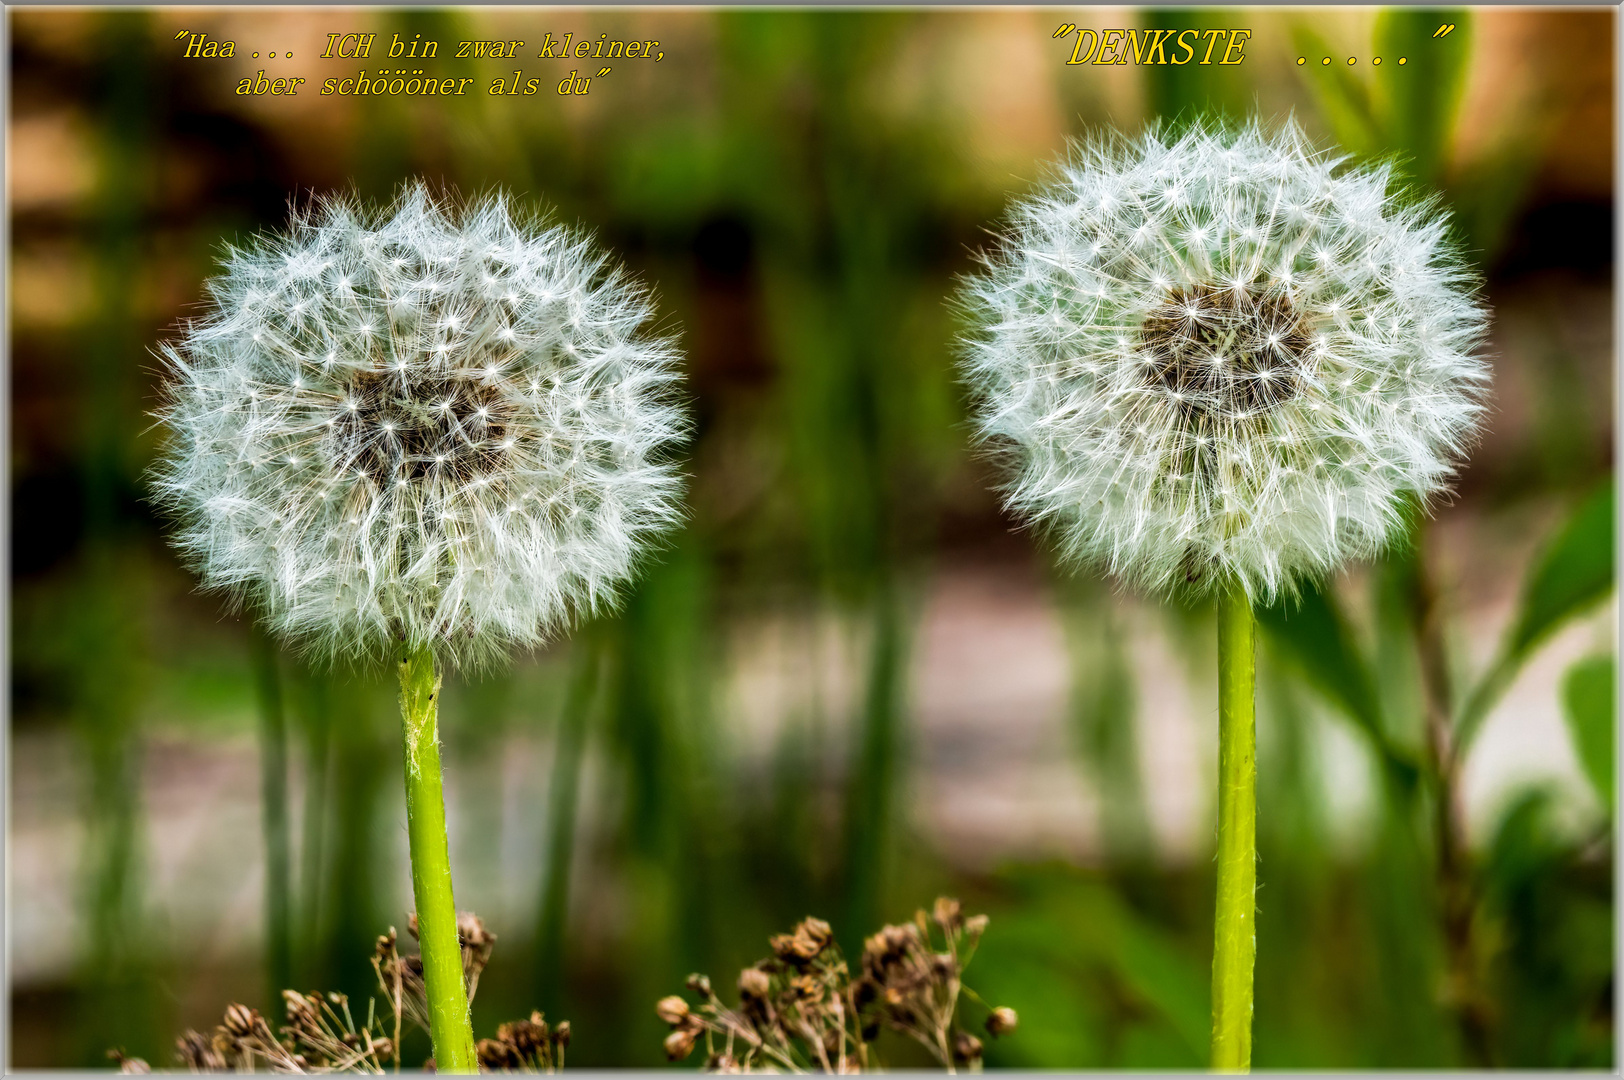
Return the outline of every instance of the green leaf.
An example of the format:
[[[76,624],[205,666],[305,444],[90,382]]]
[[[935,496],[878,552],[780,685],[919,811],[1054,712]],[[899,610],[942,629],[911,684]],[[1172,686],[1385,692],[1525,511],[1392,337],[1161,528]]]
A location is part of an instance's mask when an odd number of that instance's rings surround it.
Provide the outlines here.
[[[1543,555],[1525,588],[1521,609],[1508,647],[1513,653],[1524,654],[1573,615],[1606,596],[1612,589],[1614,578],[1614,488],[1610,477],[1605,486],[1585,501]]]
[[[1615,663],[1612,655],[1599,655],[1577,662],[1568,672],[1563,683],[1563,700],[1567,722],[1579,763],[1609,812],[1613,806],[1615,778]]]
[[[1307,58],[1297,71],[1313,98],[1320,114],[1338,143],[1345,149],[1360,155],[1372,154],[1382,147],[1368,89],[1362,78],[1337,59],[1346,50],[1334,48],[1307,23],[1297,23],[1291,28],[1296,54]],[[1321,62],[1326,57],[1333,57],[1333,62],[1327,66]]]
[[[1387,149],[1398,152],[1408,158],[1407,172],[1425,183],[1436,184],[1448,151],[1472,42],[1471,14],[1465,9],[1428,9],[1389,7],[1378,13],[1373,34],[1373,57],[1380,56],[1384,62],[1372,84],[1373,109]],[[1448,23],[1456,27],[1444,36],[1434,36]]]
[[[1210,37],[1193,58],[1197,63],[1152,63],[1139,68],[1144,77],[1146,97],[1153,112],[1164,119],[1183,121],[1220,117],[1233,121],[1242,120],[1255,109],[1254,82],[1242,75],[1246,67],[1217,68],[1216,60],[1204,71],[1200,62],[1211,43]],[[1172,30],[1176,33],[1190,28],[1203,32],[1250,25],[1239,9],[1149,7],[1142,11],[1143,26],[1148,30]],[[1174,42],[1170,39],[1167,45],[1169,53],[1174,53]],[[1216,77],[1208,71],[1225,71],[1223,76]],[[1224,39],[1220,38],[1218,48],[1223,48]]]
[[[1611,476],[1601,488],[1584,501],[1545,550],[1526,581],[1519,610],[1497,658],[1469,696],[1457,719],[1456,754],[1462,757],[1490,710],[1533,650],[1564,623],[1611,592],[1614,580],[1614,490]]]
[[[1311,683],[1377,741],[1383,740],[1381,711],[1370,666],[1333,594],[1317,583],[1305,586],[1295,602],[1286,599],[1256,611],[1260,623],[1269,631],[1278,648],[1298,665]]]

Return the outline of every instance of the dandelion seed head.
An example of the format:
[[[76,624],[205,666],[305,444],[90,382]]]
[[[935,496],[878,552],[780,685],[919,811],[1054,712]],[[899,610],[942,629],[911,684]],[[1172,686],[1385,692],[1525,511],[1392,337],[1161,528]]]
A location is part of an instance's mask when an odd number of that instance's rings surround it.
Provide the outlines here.
[[[1488,322],[1466,265],[1445,240],[1446,213],[1435,203],[1404,198],[1385,166],[1360,168],[1313,147],[1293,122],[1271,133],[1255,122],[1241,129],[1196,125],[1180,135],[1156,128],[1135,142],[1112,136],[1077,145],[1050,186],[1013,206],[1002,243],[961,294],[973,327],[963,344],[961,369],[976,398],[979,435],[1008,457],[1007,503],[1014,512],[1051,530],[1065,558],[1102,567],[1134,585],[1158,592],[1240,586],[1255,603],[1293,592],[1298,582],[1377,552],[1399,527],[1407,499],[1426,500],[1444,489],[1481,424],[1489,370],[1476,355]],[[1111,286],[1087,301],[1052,289],[1065,280],[1048,251],[1098,249],[1092,269]],[[1114,192],[1110,206],[1088,193]]]
[[[381,657],[402,646],[429,645],[448,664],[479,663],[547,640],[575,619],[612,603],[654,536],[680,519],[681,481],[671,457],[687,432],[686,414],[674,399],[678,357],[674,341],[650,333],[650,299],[587,236],[514,215],[500,194],[461,207],[439,201],[414,184],[386,209],[330,197],[295,211],[289,226],[226,254],[222,274],[209,283],[212,307],[160,350],[169,373],[160,415],[170,435],[152,476],[157,498],[174,517],[173,543],[207,586],[258,605],[269,626],[324,658]],[[535,298],[546,292],[570,294],[581,317],[573,322]],[[514,285],[511,295],[497,301],[484,284],[492,272]],[[336,281],[291,267],[342,267]],[[538,397],[531,390],[544,381],[564,393]],[[235,314],[253,306],[251,325]]]

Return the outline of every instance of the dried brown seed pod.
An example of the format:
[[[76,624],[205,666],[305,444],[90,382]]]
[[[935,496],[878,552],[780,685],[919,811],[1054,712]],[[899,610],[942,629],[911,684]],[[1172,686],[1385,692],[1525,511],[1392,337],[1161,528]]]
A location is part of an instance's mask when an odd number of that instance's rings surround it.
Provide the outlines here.
[[[708,976],[698,973],[693,973],[688,976],[685,982],[686,988],[707,998],[711,996],[712,986]]]
[[[770,992],[770,979],[767,973],[755,967],[742,970],[738,982],[739,990],[744,997],[764,1000]]]
[[[1002,1036],[1014,1031],[1018,1025],[1018,1015],[1014,1009],[1002,1006],[993,1009],[987,1018],[985,1026],[990,1035],[997,1037]]]
[[[195,1030],[188,1029],[176,1040],[177,1052],[180,1060],[194,1072],[206,1072],[223,1071],[228,1067],[224,1057],[214,1046],[211,1040]]]
[[[532,1056],[546,1047],[549,1034],[548,1027],[538,1012],[534,1012],[531,1019],[515,1021],[500,1025],[497,1031],[497,1039],[510,1045],[522,1056]]]
[[[979,937],[985,930],[989,922],[989,917],[983,913],[967,918],[964,923],[964,930],[967,936]]]
[[[553,1041],[558,1047],[563,1048],[569,1045],[571,1037],[571,1028],[569,1020],[563,1020],[556,1024],[553,1031]]]
[[[663,1045],[667,1058],[673,1061],[685,1059],[692,1053],[695,1042],[695,1036],[693,1032],[683,1029],[672,1031],[665,1039]]]
[[[482,919],[472,912],[464,911],[457,914],[457,925],[460,943],[465,948],[481,949],[494,944],[497,936],[487,930]],[[415,929],[416,917],[414,913],[412,920]]]
[[[297,1028],[313,1025],[319,1016],[319,1000],[313,997],[308,997],[293,990],[284,990],[283,995],[289,1024]]]
[[[960,1031],[954,1035],[952,1049],[955,1060],[962,1062],[972,1062],[980,1059],[982,1055],[983,1045],[980,1039],[966,1032]]]
[[[690,1014],[690,1008],[686,1000],[677,995],[670,995],[660,1000],[655,1007],[656,1015],[664,1022],[674,1027],[680,1025]]]
[[[864,968],[878,968],[902,959],[920,945],[921,937],[918,927],[912,924],[886,925],[864,942]]]
[[[794,961],[796,957],[793,938],[791,934],[776,934],[769,939],[769,944],[775,955],[781,959],[788,961]]]
[[[488,1038],[479,1040],[476,1046],[476,1051],[481,1067],[494,1070],[517,1068],[522,1064],[520,1056],[514,1047],[503,1041]]]
[[[106,1056],[111,1060],[117,1063],[121,1074],[150,1074],[152,1070],[150,1064],[140,1057],[130,1057],[125,1054],[122,1048],[114,1048],[106,1051]]]
[[[823,999],[825,988],[823,982],[814,975],[800,975],[791,980],[791,988],[795,997],[799,1001],[811,1004],[815,1004]]]
[[[240,1003],[231,1003],[225,1011],[222,1026],[233,1035],[239,1038],[246,1038],[254,1032],[259,1017],[256,1011]]]
[[[946,897],[939,897],[935,900],[933,912],[934,921],[946,932],[951,933],[959,929],[963,924],[962,906],[957,899]]]
[[[832,929],[826,921],[809,916],[796,926],[790,943],[791,952],[798,959],[809,961],[815,958],[832,943],[833,938]]]

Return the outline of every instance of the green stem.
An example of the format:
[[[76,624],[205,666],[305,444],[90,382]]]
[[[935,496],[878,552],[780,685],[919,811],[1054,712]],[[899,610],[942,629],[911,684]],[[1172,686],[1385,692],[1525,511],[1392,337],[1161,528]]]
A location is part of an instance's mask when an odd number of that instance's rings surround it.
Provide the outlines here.
[[[1255,943],[1256,846],[1255,617],[1246,595],[1236,589],[1222,597],[1218,606],[1220,750],[1220,771],[1216,909],[1213,972],[1211,1061],[1214,1072],[1244,1072],[1250,1069]]]
[[[405,757],[405,781],[412,876],[427,1002],[437,1072],[446,1073],[478,1072],[452,886],[437,730],[437,703],[441,686],[432,654],[426,646],[419,646],[405,655],[399,664]]]

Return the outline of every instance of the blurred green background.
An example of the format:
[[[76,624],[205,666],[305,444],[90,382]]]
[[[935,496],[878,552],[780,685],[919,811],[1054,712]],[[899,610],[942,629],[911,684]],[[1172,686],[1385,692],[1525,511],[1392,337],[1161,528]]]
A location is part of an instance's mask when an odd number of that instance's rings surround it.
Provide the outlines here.
[[[664,323],[682,332],[697,432],[688,461],[692,515],[618,613],[491,678],[450,687],[443,711],[456,893],[501,939],[474,1006],[477,1036],[537,1005],[573,1023],[572,1065],[654,1065],[662,1059],[653,1002],[698,969],[725,984],[798,917],[823,915],[847,946],[946,891],[993,918],[968,983],[1023,1017],[1019,1032],[988,1047],[993,1067],[1202,1067],[1207,1043],[1216,716],[1211,614],[1158,605],[1061,570],[998,509],[994,470],[974,453],[953,368],[954,290],[1011,197],[1032,189],[1071,134],[1211,111],[1286,116],[1359,155],[1397,154],[1409,179],[1446,195],[1494,312],[1495,412],[1452,497],[1417,519],[1407,546],[1264,617],[1260,688],[1260,898],[1257,1067],[1613,1066],[1613,9],[760,11],[179,9],[122,12],[12,8],[10,35],[11,663],[9,963],[13,1066],[102,1066],[112,1045],[168,1066],[179,1030],[213,1025],[231,999],[269,1010],[280,986],[370,992],[372,940],[410,905],[396,720],[387,679],[308,670],[194,588],[166,549],[140,479],[156,444],[153,344],[196,307],[221,243],[282,223],[290,197],[351,186],[381,199],[412,175],[472,193],[499,185],[595,230],[659,294]],[[373,71],[393,34],[440,41],[433,71],[476,78],[471,96],[430,101],[321,98],[310,89],[364,65],[318,58],[329,32],[377,32]],[[1239,67],[1068,67],[1062,24],[1253,29]],[[535,58],[543,34],[660,40],[663,61],[619,62],[583,96],[488,97],[482,89],[517,68],[552,87],[571,65]],[[259,71],[310,79],[298,98],[237,97],[236,82]],[[514,61],[457,60],[454,41],[526,39]],[[235,59],[181,59],[183,29],[237,42]]]

